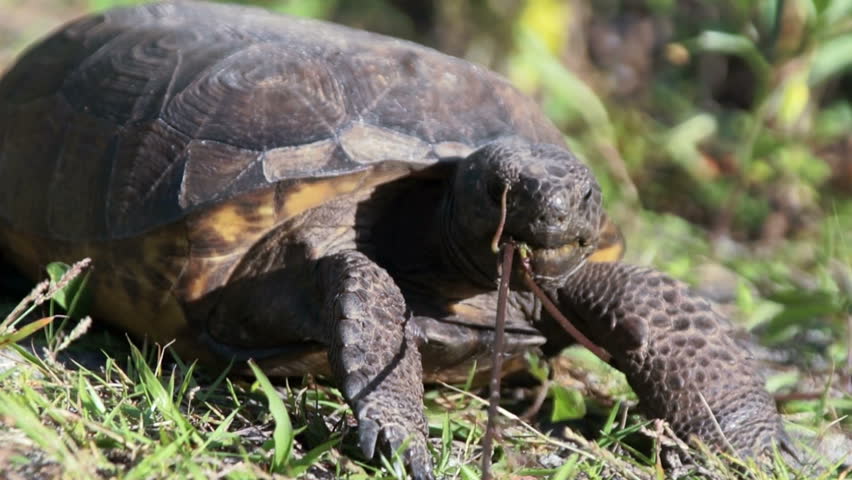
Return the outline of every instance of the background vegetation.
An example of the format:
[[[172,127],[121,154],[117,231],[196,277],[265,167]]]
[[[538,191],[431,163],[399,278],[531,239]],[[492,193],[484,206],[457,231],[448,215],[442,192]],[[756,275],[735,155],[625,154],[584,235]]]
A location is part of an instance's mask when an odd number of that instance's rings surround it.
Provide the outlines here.
[[[836,439],[828,450],[848,455],[851,401],[849,339],[852,317],[852,0],[470,0],[274,0],[251,2],[276,11],[321,18],[413,40],[494,68],[536,99],[599,176],[611,213],[626,231],[630,262],[651,264],[690,283],[720,303],[749,337],[765,347],[754,350],[767,369],[768,385],[789,417],[814,436]],[[139,352],[118,335],[53,324],[31,349],[6,350],[14,363],[0,374],[0,412],[3,418],[0,476],[163,477],[178,471],[182,476],[245,478],[301,474],[322,478],[348,474],[353,478],[402,475],[391,468],[346,460],[359,457],[344,425],[352,424],[338,392],[310,379],[284,391],[284,405],[271,385],[210,378],[152,348]],[[575,350],[551,366],[532,369],[547,387],[516,389],[521,407],[542,391],[549,395],[532,431],[508,411],[497,470],[502,475],[554,478],[629,476],[648,478],[661,474],[652,449],[627,447],[621,440],[639,426],[621,428],[614,420],[619,400],[631,401],[618,377],[594,364],[591,374],[575,365],[590,363]],[[439,471],[450,477],[475,478],[483,411],[468,389],[433,389],[427,397]],[[137,2],[116,0],[0,0],[0,71],[31,41],[78,14]],[[563,430],[566,420],[589,413],[582,423],[571,423],[616,452],[609,454]],[[25,336],[5,322],[4,343]],[[68,350],[110,353],[71,357]],[[537,432],[550,429],[557,434],[547,438]],[[20,299],[6,297],[7,310]]]

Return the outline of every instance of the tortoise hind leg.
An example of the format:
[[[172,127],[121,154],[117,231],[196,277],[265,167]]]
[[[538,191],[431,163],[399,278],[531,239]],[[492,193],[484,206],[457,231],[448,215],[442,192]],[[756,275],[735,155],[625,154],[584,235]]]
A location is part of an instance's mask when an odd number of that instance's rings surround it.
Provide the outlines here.
[[[567,284],[557,289],[554,296],[563,312],[571,315],[590,338],[612,354],[615,366],[623,371],[640,400],[640,406],[650,415],[667,420],[677,434],[685,438],[695,435],[707,444],[748,456],[759,456],[769,450],[774,443],[788,450],[790,446],[774,404],[751,360],[750,354],[729,335],[730,327],[726,319],[714,311],[708,301],[691,292],[688,287],[655,270],[618,263],[589,263],[572,276]]]
[[[427,449],[428,426],[423,411],[422,363],[418,347],[419,337],[413,322],[408,321],[403,296],[388,273],[359,252],[349,251],[322,259],[320,284],[325,292],[322,317],[330,334],[329,359],[335,378],[358,418],[360,447],[367,457],[372,457],[377,440],[391,452],[395,452],[407,441],[403,456],[415,479],[432,479],[431,458]]]

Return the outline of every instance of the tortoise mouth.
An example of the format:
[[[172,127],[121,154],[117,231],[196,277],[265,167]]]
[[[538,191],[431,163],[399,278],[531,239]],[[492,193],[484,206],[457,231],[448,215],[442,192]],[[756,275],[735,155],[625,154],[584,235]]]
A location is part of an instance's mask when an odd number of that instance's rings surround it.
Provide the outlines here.
[[[567,243],[557,247],[549,248],[537,248],[530,245],[529,265],[532,269],[534,281],[543,282],[566,278],[572,274],[583,264],[586,257],[584,246],[575,241]]]

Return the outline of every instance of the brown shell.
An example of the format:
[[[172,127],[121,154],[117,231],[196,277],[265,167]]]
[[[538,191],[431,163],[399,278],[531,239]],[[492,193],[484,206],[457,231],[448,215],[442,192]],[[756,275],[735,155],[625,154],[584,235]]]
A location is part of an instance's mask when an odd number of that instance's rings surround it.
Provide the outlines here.
[[[96,268],[90,284],[96,298],[95,313],[132,333],[165,343],[176,339],[175,349],[188,357],[212,360],[210,352],[198,340],[200,318],[190,310],[229,283],[241,260],[262,237],[307,210],[342,196],[353,202],[377,186],[439,162],[450,162],[493,139],[513,134],[539,142],[563,144],[562,137],[534,104],[497,75],[479,67],[411,43],[317,21],[282,17],[257,9],[182,1],[120,9],[74,21],[32,48],[0,80],[0,245],[5,256],[32,278],[41,278],[45,263],[92,257]],[[301,350],[281,363],[282,375],[324,370],[319,357]]]
[[[562,144],[562,137],[535,105],[495,73],[415,44],[313,20],[287,18],[256,9],[180,1],[121,9],[73,22],[28,51],[0,82],[0,220],[16,230],[67,242],[127,239],[210,209],[220,210],[209,222],[224,222],[228,212],[240,208],[239,216],[274,217],[327,201],[342,191],[381,181],[373,172],[390,179],[466,153],[491,139],[514,134],[534,141]],[[336,179],[359,177],[360,185],[340,187]],[[308,197],[297,193],[308,184],[317,186]],[[251,192],[273,191],[261,202]]]

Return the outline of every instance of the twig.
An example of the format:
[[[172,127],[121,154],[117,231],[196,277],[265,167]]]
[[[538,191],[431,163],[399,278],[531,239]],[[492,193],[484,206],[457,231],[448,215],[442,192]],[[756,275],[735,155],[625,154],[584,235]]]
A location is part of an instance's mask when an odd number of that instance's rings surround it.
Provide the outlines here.
[[[503,232],[507,215],[507,196],[509,189],[509,184],[505,184],[501,198],[501,217],[496,231],[491,243],[492,252],[496,254],[499,252],[499,241]]]
[[[593,442],[586,439],[569,428],[563,430],[563,435],[571,441],[581,446],[584,450],[570,443],[556,439],[538,430],[511,412],[503,408],[498,408],[499,414],[517,423],[534,436],[546,443],[579,455],[591,461],[602,459],[606,460],[609,467],[621,473],[622,477],[635,480],[644,479],[653,479],[651,475],[644,472],[636,472],[641,469],[623,460],[616,458],[613,453]],[[487,401],[470,392],[443,382],[437,382],[443,387],[467,397],[480,404],[486,405]]]
[[[656,471],[660,473],[664,473],[661,456],[662,450],[662,440],[654,442],[655,463],[655,467]],[[660,419],[654,419],[654,431],[656,435],[656,438],[661,439],[663,435],[664,426],[664,422]]]
[[[496,411],[501,415],[513,421],[517,422],[527,431],[545,443],[561,448],[580,455],[592,460],[596,458],[594,454],[580,449],[575,446],[551,437],[540,431],[535,428],[515,414],[499,406]],[[447,389],[469,398],[482,405],[488,404],[488,401],[470,392],[444,382],[439,381],[438,384]],[[587,440],[583,439],[584,443],[589,443]]]
[[[552,381],[547,377],[538,387],[535,397],[532,403],[520,416],[523,419],[530,422],[540,410],[546,400]]]
[[[697,393],[699,398],[709,414],[712,423],[722,439],[726,448],[730,451],[733,456],[738,457],[739,453],[736,449],[734,449],[716,418],[716,417],[709,404],[706,400],[702,392],[698,391]]]
[[[501,376],[506,309],[514,250],[514,245],[511,241],[502,246],[503,253],[500,274],[500,283],[498,293],[495,332],[495,342],[493,348],[491,371],[489,404],[486,431],[483,440],[482,479],[487,480],[491,478],[490,468],[491,464],[496,419],[500,396],[500,382]],[[502,226],[498,231],[502,230]]]
[[[547,295],[535,282],[532,277],[532,272],[527,270],[524,281],[533,293],[538,297],[549,314],[557,320],[564,330],[580,344],[589,350],[606,363],[609,363],[612,357],[608,352],[594,343],[574,326],[559,310]],[[527,269],[527,264],[523,267]]]

